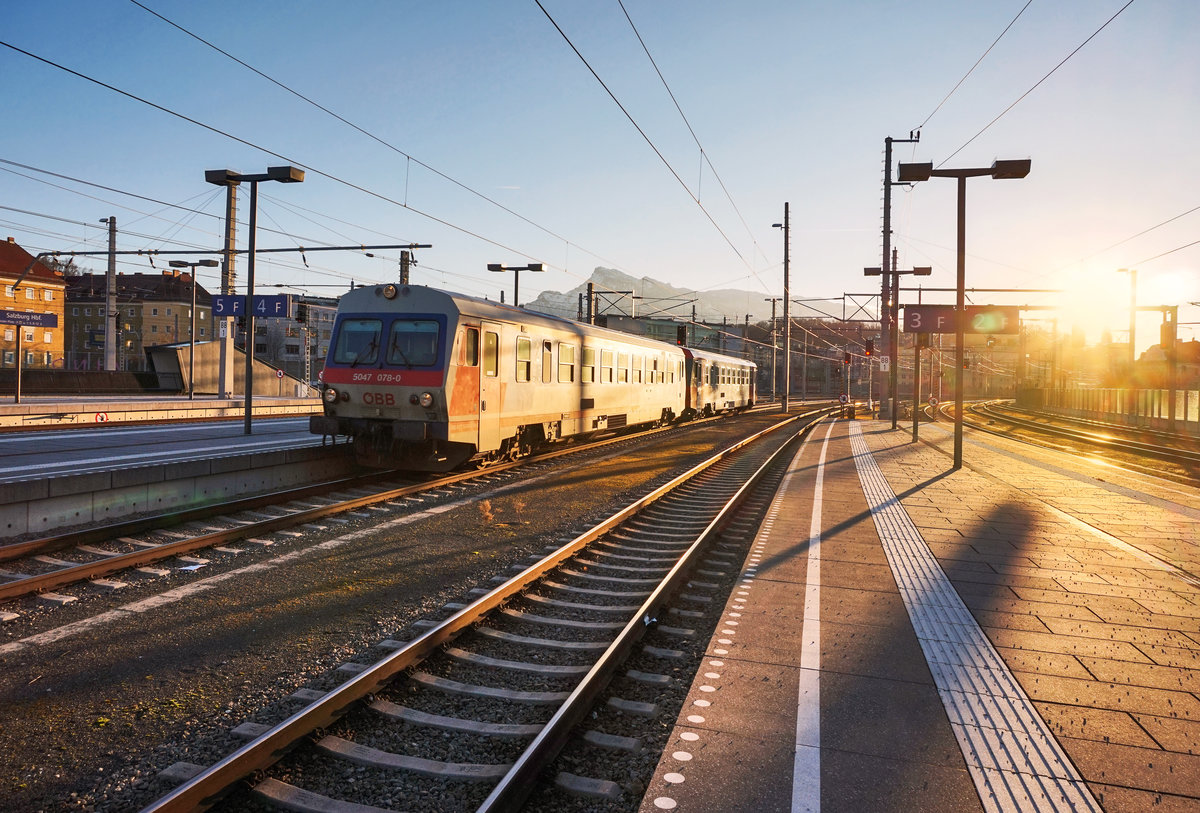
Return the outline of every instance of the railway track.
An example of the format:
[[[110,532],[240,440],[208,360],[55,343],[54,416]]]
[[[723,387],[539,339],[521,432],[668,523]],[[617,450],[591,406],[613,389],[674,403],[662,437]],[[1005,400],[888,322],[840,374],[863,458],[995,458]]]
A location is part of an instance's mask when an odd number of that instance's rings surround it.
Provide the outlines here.
[[[162,576],[168,572],[156,566],[171,559],[177,569],[205,567],[212,559],[192,554],[211,550],[213,555],[233,555],[246,549],[229,545],[263,546],[270,543],[265,537],[341,514],[382,507],[398,508],[406,501],[428,500],[474,485],[497,485],[552,463],[561,457],[596,452],[658,436],[680,432],[704,422],[698,421],[685,425],[654,429],[552,451],[530,458],[413,483],[396,483],[399,471],[341,480],[106,525],[81,529],[48,537],[0,546],[0,603],[38,594],[58,603],[68,603],[76,597],[53,592],[76,584],[97,590],[119,589],[128,583],[120,580]]]
[[[1121,465],[1156,474],[1177,474],[1189,482],[1194,482],[1200,474],[1200,452],[1173,446],[1145,442],[1122,434],[1119,427],[1100,427],[1088,422],[1089,429],[1050,424],[1033,418],[1024,418],[999,409],[991,403],[971,405],[963,419],[976,418],[970,422],[973,428],[994,434],[1011,437],[1011,433],[999,431],[991,424],[997,422],[1043,438],[1051,439],[1055,447],[1078,451],[1102,450],[1117,456]],[[1146,459],[1172,467],[1172,471],[1163,472],[1163,466],[1146,466]],[[1056,415],[1055,420],[1064,420]]]
[[[601,797],[622,792],[616,777],[547,769],[564,748],[606,755],[636,752],[642,745],[629,735],[601,729],[610,717],[632,718],[653,712],[654,701],[672,681],[673,664],[685,656],[681,642],[708,637],[694,627],[737,578],[757,520],[738,511],[763,512],[802,424],[821,416],[811,413],[788,420],[734,445],[631,504],[468,603],[447,606],[448,618],[429,622],[408,641],[384,641],[368,661],[341,667],[348,679],[328,692],[298,692],[303,708],[275,726],[245,726],[241,733],[252,741],[145,808],[146,812],[206,809],[230,792],[229,806],[256,808],[261,801],[291,810],[364,810],[402,807],[407,810],[512,810],[530,794],[574,793]],[[618,680],[625,697],[609,696],[607,703],[596,705],[639,643],[639,660],[662,668],[627,670]],[[604,766],[610,757],[576,757],[569,765]],[[577,727],[584,719],[596,719],[597,728]],[[552,783],[539,789],[538,779],[548,774]],[[712,547],[723,532],[722,548]]]

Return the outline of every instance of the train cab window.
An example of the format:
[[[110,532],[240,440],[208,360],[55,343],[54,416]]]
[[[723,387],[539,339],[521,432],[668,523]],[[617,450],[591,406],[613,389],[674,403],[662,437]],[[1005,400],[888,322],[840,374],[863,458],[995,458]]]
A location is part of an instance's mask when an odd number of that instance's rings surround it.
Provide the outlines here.
[[[483,357],[483,367],[484,375],[490,377],[494,377],[498,376],[499,349],[499,337],[497,333],[489,331],[484,332]]]
[[[561,383],[573,383],[575,379],[575,349],[573,345],[559,343],[558,368],[558,381]]]
[[[339,326],[337,338],[332,355],[334,363],[354,365],[361,364],[373,364],[377,360],[382,326],[381,319],[351,318],[342,320]]]
[[[463,334],[462,355],[464,366],[475,367],[479,365],[479,332],[478,328],[470,327],[466,327]]]
[[[386,360],[387,364],[409,367],[427,367],[437,365],[440,327],[437,321],[426,319],[399,318],[393,321],[389,333]]]
[[[581,382],[586,383],[591,383],[595,381],[595,354],[596,352],[594,348],[584,347],[582,351]]]
[[[532,352],[532,345],[531,340],[527,337],[518,337],[516,341],[516,380],[519,382],[527,382],[531,380]]]
[[[613,383],[614,379],[614,354],[612,350],[606,349],[601,349],[600,374],[600,381],[603,383]]]
[[[545,339],[542,343],[542,357],[541,380],[544,383],[551,383],[553,371],[552,342]]]
[[[626,353],[619,353],[617,359],[617,379],[618,383],[627,383],[629,380],[629,355]]]

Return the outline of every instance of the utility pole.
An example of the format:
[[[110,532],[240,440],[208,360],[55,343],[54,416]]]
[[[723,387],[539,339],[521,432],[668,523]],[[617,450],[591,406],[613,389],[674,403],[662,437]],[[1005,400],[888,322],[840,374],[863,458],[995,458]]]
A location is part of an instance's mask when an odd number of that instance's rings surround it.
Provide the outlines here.
[[[225,234],[220,286],[222,294],[231,295],[235,293],[236,228],[237,224],[237,183],[228,183],[225,218]],[[223,399],[232,397],[235,383],[234,370],[234,320],[230,317],[222,317],[214,320],[214,327],[218,329],[219,344],[218,397]],[[252,352],[252,341],[248,341],[248,352]]]
[[[790,378],[791,327],[790,320],[789,239],[789,203],[785,202],[783,224],[773,224],[773,227],[783,228],[784,238],[783,312],[784,326],[784,360],[783,393],[781,401],[781,408],[784,413],[788,413],[789,405]]]
[[[777,357],[777,332],[776,309],[776,304],[782,297],[773,297],[763,300],[771,302],[772,309],[771,324],[772,360],[771,374],[772,402],[777,398],[776,379]]]
[[[108,224],[108,261],[107,265],[104,333],[104,370],[113,371],[117,369],[117,344],[118,340],[116,328],[119,315],[116,302],[117,291],[116,276],[116,216],[111,216],[100,221]]]
[[[887,324],[881,325],[882,331],[887,337],[887,351],[889,358],[888,394],[891,396],[889,406],[893,430],[897,428],[897,413],[896,392],[898,385],[898,306],[899,278],[893,271],[890,288],[896,294],[891,307],[887,309]],[[893,143],[919,143],[920,133],[911,130],[908,139],[885,138],[885,158],[882,255],[881,269],[885,275],[890,267],[889,260],[891,253],[891,181],[892,147]],[[882,289],[885,293],[888,287],[886,277]]]
[[[411,261],[411,252],[402,249],[400,259],[400,285],[408,285],[409,281]]]

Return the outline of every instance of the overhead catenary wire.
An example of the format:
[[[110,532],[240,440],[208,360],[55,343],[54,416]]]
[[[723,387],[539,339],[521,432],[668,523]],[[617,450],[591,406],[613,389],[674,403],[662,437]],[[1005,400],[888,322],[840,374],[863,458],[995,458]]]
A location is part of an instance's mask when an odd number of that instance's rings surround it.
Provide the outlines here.
[[[1065,57],[1053,68],[994,118],[978,132],[952,153],[939,163],[939,168],[944,165],[1002,118],[1035,90],[1060,68],[1088,44],[1132,4],[1136,0],[1129,0],[1125,4],[1085,40]]]
[[[613,101],[667,169],[725,241],[738,258],[759,281],[765,290],[770,291],[753,268],[715,219],[666,158],[658,147],[596,71],[546,9],[540,0],[534,1],[559,34]]]

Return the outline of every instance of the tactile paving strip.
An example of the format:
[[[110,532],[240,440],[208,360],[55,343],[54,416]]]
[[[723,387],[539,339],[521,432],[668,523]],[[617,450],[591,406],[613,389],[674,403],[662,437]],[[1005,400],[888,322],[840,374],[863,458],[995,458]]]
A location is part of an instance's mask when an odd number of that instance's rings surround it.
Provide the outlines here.
[[[865,496],[903,600],[983,806],[987,811],[1098,811],[1102,809],[1044,723],[1032,703],[969,612],[888,483],[866,444],[858,424],[850,423],[851,448]]]

